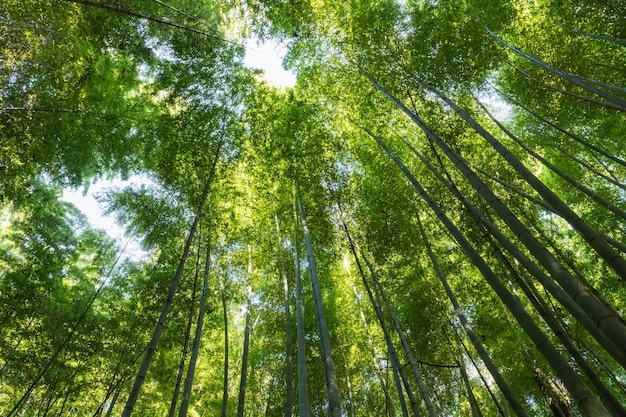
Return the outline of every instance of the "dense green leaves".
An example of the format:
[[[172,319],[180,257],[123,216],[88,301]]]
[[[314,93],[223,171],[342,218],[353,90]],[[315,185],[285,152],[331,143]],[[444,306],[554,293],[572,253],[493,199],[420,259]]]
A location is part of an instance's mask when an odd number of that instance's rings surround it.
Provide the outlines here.
[[[626,98],[625,8],[620,2],[568,1],[284,1],[202,2],[142,0],[123,1],[6,1],[0,4],[0,391],[1,415],[114,415],[124,409],[160,311],[162,336],[149,349],[154,356],[132,407],[133,415],[166,415],[172,400],[185,337],[198,328],[199,292],[197,277],[205,276],[204,321],[194,347],[195,375],[184,399],[189,415],[218,415],[224,403],[227,414],[288,416],[292,400],[297,415],[324,415],[340,409],[349,416],[409,413],[439,415],[518,415],[594,415],[602,405],[618,416],[626,398],[623,342],[626,289],[619,265],[624,249],[625,119],[619,106]],[[58,200],[64,186],[86,186],[98,180],[130,177],[139,183],[100,195],[103,205],[149,253],[132,261],[103,232],[92,229],[75,207]],[[245,35],[281,39],[289,48],[285,64],[299,76],[295,88],[278,89],[261,81],[241,63]],[[301,225],[294,221],[294,184],[299,184],[316,271],[306,261]],[[211,188],[184,266],[180,258],[209,176]],[[308,391],[291,394],[284,372],[291,372],[294,390],[304,364]],[[296,317],[296,270],[299,261],[303,292],[301,324]],[[235,400],[246,354],[245,405]],[[315,314],[322,304],[328,329],[320,331]],[[299,349],[305,355],[299,367],[285,367]],[[322,366],[332,347],[333,372]],[[380,326],[401,327],[406,340]],[[205,262],[198,261],[208,246],[212,256]],[[353,254],[343,225],[351,232]],[[305,345],[294,343],[299,330]]]

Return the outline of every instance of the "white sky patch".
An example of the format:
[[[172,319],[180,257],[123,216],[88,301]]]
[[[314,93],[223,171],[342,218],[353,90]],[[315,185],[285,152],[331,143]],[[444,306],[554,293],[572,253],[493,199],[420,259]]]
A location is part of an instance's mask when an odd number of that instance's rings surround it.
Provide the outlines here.
[[[292,87],[295,85],[296,77],[293,73],[284,69],[281,63],[287,52],[287,48],[274,40],[269,40],[262,42],[258,40],[250,39],[245,42],[246,53],[244,59],[244,65],[249,68],[254,69],[260,69],[264,71],[263,79],[270,85],[277,87]]]
[[[105,231],[108,235],[116,241],[121,250],[126,246],[125,250],[121,257],[136,261],[142,260],[147,254],[141,247],[140,240],[133,238],[129,238],[124,235],[126,229],[118,225],[113,214],[109,215],[104,215],[103,211],[104,207],[94,198],[97,194],[106,192],[111,189],[116,189],[120,190],[132,184],[149,184],[151,180],[144,176],[139,175],[135,175],[126,180],[117,179],[111,180],[101,179],[90,186],[87,193],[85,195],[83,188],[68,188],[64,189],[61,200],[74,204],[80,211],[86,215],[88,221],[92,228]]]
[[[499,121],[503,123],[507,121],[511,120],[512,109],[511,105],[502,98],[496,94],[492,91],[486,93],[481,93],[478,97],[481,102],[486,106],[495,118]]]

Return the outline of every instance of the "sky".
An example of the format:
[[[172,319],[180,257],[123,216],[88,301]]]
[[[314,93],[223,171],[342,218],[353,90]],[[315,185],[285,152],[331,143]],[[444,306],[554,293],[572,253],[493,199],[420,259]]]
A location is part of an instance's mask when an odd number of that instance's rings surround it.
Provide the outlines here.
[[[82,188],[76,189],[66,188],[63,193],[62,200],[72,203],[87,216],[88,221],[92,227],[106,231],[108,235],[115,239],[120,247],[124,247],[129,239],[124,236],[124,229],[115,222],[113,215],[106,216],[96,198],[98,194],[112,188],[122,189],[132,184],[145,184],[150,181],[145,177],[139,176],[133,176],[125,181],[118,179],[110,180],[102,179],[91,185],[85,194]],[[260,69],[264,71],[262,78],[269,84],[276,87],[292,87],[295,83],[295,75],[283,69],[282,61],[287,51],[285,47],[272,40],[261,43],[254,40],[249,40],[245,43],[246,51],[244,62],[245,66],[252,69]],[[125,252],[128,257],[135,259],[140,258],[146,254],[141,250],[139,242],[131,239]]]
[[[61,200],[72,203],[82,212],[87,216],[87,219],[92,228],[105,231],[108,235],[116,241],[120,249],[124,249],[123,257],[132,260],[138,261],[148,255],[141,247],[140,240],[134,238],[130,238],[124,235],[125,229],[117,224],[113,215],[105,215],[103,212],[103,206],[98,202],[96,197],[100,194],[112,189],[122,189],[133,184],[146,184],[150,181],[145,177],[139,175],[135,175],[126,180],[117,179],[111,180],[102,179],[91,185],[86,193],[82,188],[68,188],[64,189]]]
[[[264,79],[271,85],[278,87],[292,87],[295,83],[295,75],[282,67],[282,61],[287,51],[286,47],[272,40],[268,40],[261,44],[254,40],[249,40],[245,42],[246,52],[244,59],[244,65],[249,68],[264,70]]]

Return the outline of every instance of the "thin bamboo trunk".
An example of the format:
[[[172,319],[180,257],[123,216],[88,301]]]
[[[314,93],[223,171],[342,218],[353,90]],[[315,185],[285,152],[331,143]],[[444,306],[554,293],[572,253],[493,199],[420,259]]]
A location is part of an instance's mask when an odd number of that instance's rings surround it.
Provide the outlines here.
[[[568,96],[584,101],[602,106],[608,108],[620,111],[626,111],[622,106],[616,104],[601,100],[581,94],[574,93],[544,82],[524,71],[510,62],[507,61],[507,63],[520,73],[530,80],[531,80],[542,87],[559,93]]]
[[[293,377],[293,362],[292,331],[290,307],[289,296],[289,286],[283,253],[282,242],[279,222],[277,214],[275,214],[275,220],[278,243],[280,269],[282,280],[284,297],[285,317],[286,356],[285,371],[285,383],[286,387],[285,402],[284,417],[292,417],[294,410]]]
[[[126,372],[120,376],[121,366],[126,352],[125,348],[121,353],[114,369],[113,374],[110,378],[108,385],[107,390],[103,399],[100,403],[93,415],[93,417],[101,417],[102,413],[104,412],[104,408],[108,401],[110,397],[120,384],[121,381],[127,379],[128,369],[126,369]]]
[[[463,360],[463,353],[461,347],[460,340],[457,333],[457,340],[459,351],[459,367],[461,376],[466,387],[467,396],[470,406],[472,413],[472,417],[483,417],[483,415],[477,400],[473,392],[467,372],[465,368],[465,364]]]
[[[138,18],[166,26],[172,27],[198,34],[224,42],[230,42],[218,36],[186,26],[160,19],[116,6],[100,2],[87,0],[65,0],[67,1],[111,11],[120,14]]]
[[[521,417],[527,415],[521,404],[500,373],[497,367],[484,347],[465,315],[452,289],[449,284],[445,275],[441,269],[429,242],[422,224],[418,212],[416,216],[421,236],[434,269],[439,279],[442,284],[460,322],[463,328],[496,384],[516,415]]]
[[[489,220],[466,198],[459,191],[447,173],[448,179],[444,178],[438,170],[418,151],[405,140],[401,139],[412,151],[429,169],[438,179],[452,191],[455,196],[467,209],[474,217],[477,224],[483,224],[496,239],[548,290],[558,299],[561,303],[596,339],[619,363],[626,368],[626,358],[617,347],[607,336],[575,302],[571,297],[567,294],[551,279],[525,255]]]
[[[417,114],[412,112],[375,80],[366,74],[372,83],[403,111],[443,150],[446,155],[465,176],[474,188],[505,222],[520,240],[563,288],[593,319],[602,330],[610,337],[616,346],[623,346],[623,356],[626,351],[626,327],[571,274],[518,219],[469,167],[465,160],[453,150],[434,132],[429,128]],[[420,81],[461,115],[486,139],[490,142],[493,146],[546,200],[552,207],[586,238],[587,242],[593,247],[622,278],[626,277],[626,263],[622,257],[602,239],[596,231],[590,227],[542,183],[490,134],[454,103],[437,90]],[[392,152],[397,163],[401,163]],[[375,138],[379,143],[381,139]]]
[[[243,351],[242,355],[240,379],[238,400],[237,417],[244,417],[245,405],[245,401],[247,382],[248,363],[249,353],[250,330],[251,326],[251,290],[249,289],[248,299],[246,311],[246,320],[244,334]]]
[[[354,400],[352,390],[352,386],[350,378],[350,372],[347,358],[345,352],[345,348],[344,350],[345,345],[340,342],[339,346],[342,357],[344,364],[344,368],[346,376],[346,383],[348,391],[348,395],[350,406],[349,411],[349,417],[356,417]]]
[[[20,346],[23,342],[25,338],[23,335],[28,331],[35,320],[36,317],[33,314],[28,322],[25,329],[19,332],[20,336],[18,340],[13,344],[15,345],[11,348],[11,352],[17,352]],[[11,362],[11,357],[4,358],[4,363],[0,369],[0,378],[1,380],[5,371]],[[0,333],[3,333],[1,328],[0,324]],[[3,318],[6,319],[9,313]]]
[[[626,221],[626,212],[620,208],[606,200],[591,189],[582,184],[533,150],[532,148],[528,146],[514,134],[499,122],[480,101],[476,100],[479,105],[496,125],[510,138],[532,156],[539,161],[556,174],[572,185],[576,189],[580,191],[616,215]]]
[[[381,296],[394,325],[410,364],[415,378],[418,383],[419,388],[430,417],[436,417],[437,415],[435,411],[427,389],[409,345],[399,321],[389,301],[371,262],[370,262],[362,252],[361,255],[367,266],[375,286]]]
[[[228,403],[228,384],[229,380],[228,376],[229,364],[229,343],[228,320],[228,314],[226,292],[223,280],[220,278],[220,287],[222,308],[224,329],[224,351],[223,374],[223,387],[221,411],[220,417],[227,417]]]
[[[368,132],[389,155],[422,197],[428,204],[482,274],[494,291],[513,315],[519,324],[553,368],[557,375],[564,383],[575,400],[582,414],[588,417],[611,416],[602,405],[590,392],[578,375],[561,356],[558,351],[527,313],[521,303],[509,292],[489,266],[455,225],[451,221],[399,159],[383,141],[366,128]]]
[[[107,411],[106,417],[111,417],[120,395],[122,390],[122,384],[120,383],[116,390],[114,395],[109,405],[109,407]]]
[[[67,413],[65,409],[67,406],[68,402],[70,399],[72,393],[73,392],[69,391],[68,392],[64,398],[60,408],[57,414],[57,415],[61,416],[63,415],[67,415],[68,411]],[[46,416],[41,416],[44,417]]]
[[[197,288],[199,274],[200,246],[201,239],[199,234],[195,272],[191,301],[188,316],[187,324],[183,346],[175,387],[170,406],[168,417],[174,417],[178,403],[178,397],[183,379],[183,375],[188,352],[194,313]]]
[[[487,140],[498,153],[545,199],[548,204],[576,230],[585,238],[588,243],[607,263],[622,279],[626,278],[626,261],[605,242],[597,231],[592,228],[582,219],[577,215],[547,187],[540,181],[510,152],[501,143],[455,103],[438,90],[416,76],[412,77],[448,104],[482,136]],[[468,178],[473,187],[482,195],[496,211],[500,212],[516,235],[524,234],[522,241],[532,251],[537,252],[537,244],[541,244],[531,235],[524,232],[524,227],[517,219],[482,182],[467,165],[466,161],[454,151],[420,119],[417,114],[410,111],[391,94],[370,77],[375,86],[389,98],[417,124],[421,127],[428,136],[442,149],[451,160]],[[547,264],[546,268],[552,270],[559,264],[546,252],[547,258],[541,260]],[[565,273],[566,277],[562,278],[567,281],[567,271],[560,265],[555,271]],[[573,285],[572,290],[578,289]],[[621,329],[623,335],[625,329]],[[568,285],[561,283],[564,287]]]
[[[482,411],[481,411],[476,398],[472,390],[468,376],[466,371],[463,368],[460,373],[466,388],[466,393],[470,406],[472,417],[483,417]]]
[[[452,322],[450,322],[450,325],[455,334],[457,342],[463,350],[471,362],[474,369],[497,409],[500,416],[505,417],[510,413],[505,413],[501,405],[493,391],[490,386],[490,383],[486,379],[477,363],[470,353],[469,350],[465,344],[461,339],[457,331]]]
[[[585,286],[587,286],[597,299],[604,304],[606,308],[614,314],[617,318],[621,320],[622,324],[626,325],[624,320],[614,308],[593,286],[587,279],[564,250],[560,248],[554,240],[538,225],[536,220],[529,216],[525,210],[520,208],[520,211],[522,215],[537,232],[540,236],[554,252],[571,270]]]
[[[351,236],[347,225],[342,220],[342,226],[346,234],[351,252],[353,256],[369,299],[376,313],[379,323],[381,326],[390,357],[391,357],[392,365],[397,372],[402,382],[401,386],[396,380],[400,401],[403,402],[402,385],[403,384],[410,403],[413,413],[416,417],[421,415],[416,401],[413,394],[396,349],[392,342],[390,333],[379,302],[375,299],[379,294],[375,286],[373,292],[366,278],[365,273],[358,256],[356,245]]]
[[[554,315],[547,304],[536,290],[532,287],[530,282],[526,282],[515,272],[509,263],[506,267],[526,296],[535,307],[558,338],[587,377],[595,389],[604,404],[610,412],[617,416],[626,416],[626,409],[619,402],[599,377],[575,345],[565,327]],[[525,281],[529,281],[527,277]]]
[[[568,72],[565,73],[570,76],[579,79],[580,81],[590,83],[607,89],[613,91],[624,94],[626,94],[626,88],[592,79],[579,75]]]
[[[42,417],[47,417],[52,409],[62,396],[63,400],[57,408],[56,415],[65,415],[65,409],[70,398],[74,394],[75,396],[75,389],[73,390],[70,381],[66,385],[65,393],[63,396],[63,389],[60,389],[58,394],[54,400],[48,407],[43,414],[38,414]],[[78,372],[78,367],[71,378],[67,378],[69,381],[73,380]]]
[[[0,332],[4,332],[4,327],[7,322],[15,313],[15,311],[9,310],[8,310],[0,321]],[[26,329],[27,330],[34,319],[35,318],[31,318],[30,322]],[[4,366],[6,366],[6,362],[5,364],[2,369],[4,369]]]
[[[531,127],[537,136],[542,137],[543,142],[548,146],[552,147],[558,150],[588,172],[625,191],[626,191],[626,186],[620,182],[606,165],[597,155],[593,155],[595,163],[586,162],[582,159],[567,150],[561,145],[544,137],[543,133],[536,127]],[[608,175],[601,172],[593,167],[599,163],[609,173]]]
[[[605,40],[616,43],[626,45],[626,39],[622,38],[608,36],[584,31],[575,29],[570,29],[572,32],[583,35],[593,38],[598,39]]]
[[[129,239],[121,252],[120,252],[97,288],[78,317],[71,326],[66,335],[43,366],[40,371],[17,402],[9,412],[6,417],[10,417],[17,414],[26,403],[28,399],[41,380],[47,373],[68,344],[73,338],[76,332],[91,309],[91,307],[107,284],[111,275],[115,269],[123,254],[130,239]]]
[[[535,381],[540,390],[543,394],[554,417],[572,417],[574,416],[571,404],[566,397],[564,399],[564,394],[561,389],[559,389],[549,377],[543,373],[541,369],[537,367],[535,370]]]
[[[151,0],[156,3],[161,5],[183,16],[188,18],[201,24],[206,25],[206,23],[200,19],[187,13],[164,2],[159,0]]]
[[[626,279],[626,261],[599,236],[598,232],[592,228],[581,218],[551,190],[533,174],[505,147],[466,112],[441,92],[416,76],[413,78],[448,104],[508,162],[525,181],[542,196],[547,203],[576,230],[622,279]],[[420,127],[444,152],[455,165],[468,179],[471,184],[504,220],[511,229],[520,239],[554,275],[564,288],[570,288],[576,295],[581,290],[574,279],[543,246],[523,225],[517,218],[477,176],[469,167],[465,160],[437,135],[417,114],[412,112],[379,84],[374,84],[384,93]],[[626,327],[616,332],[617,337],[622,339],[626,347]]]
[[[162,309],[161,313],[149,344],[140,369],[130,394],[123,411],[122,417],[130,417],[138,397],[149,367],[161,336],[165,323],[176,289],[184,268],[198,223],[200,219],[204,205],[208,196],[215,172],[215,168],[219,157],[221,147],[223,142],[221,140],[217,146],[210,173],[205,185],[195,217],[190,229],[188,237],[176,272],[170,286],[167,297]]]
[[[432,250],[429,242],[423,229],[415,200],[416,199],[412,197],[413,211],[417,220],[421,235],[434,268],[448,296],[448,298],[457,312],[457,316],[474,347],[483,361],[506,400],[510,403],[516,413],[520,411],[521,406],[506,382],[491,359],[491,357],[483,346],[481,341],[476,335],[473,328],[468,322],[464,314],[460,315],[461,309],[451,288],[448,283],[447,279],[441,270]],[[456,188],[452,182],[448,173],[446,172],[448,180],[419,152],[414,147],[398,134],[396,134],[409,148],[428,168],[431,172],[453,192],[461,201],[465,201],[465,199]],[[493,394],[488,384],[474,360],[466,349],[467,354],[470,358],[484,385],[501,415],[505,415],[499,403]],[[445,169],[431,141],[430,144],[442,169]],[[465,346],[458,335],[455,330],[457,342]],[[450,323],[453,329],[454,331],[454,326]]]
[[[542,200],[532,196],[525,192],[501,179],[474,165],[471,165],[473,169],[482,174],[486,177],[503,186],[509,190],[538,206],[548,212],[560,217],[560,215],[549,205]],[[599,232],[602,238],[616,249],[623,253],[626,253],[626,245],[607,235]]]
[[[381,367],[376,354],[366,318],[364,313],[359,303],[359,313],[364,329],[373,362],[374,367],[384,393],[386,403],[390,416],[395,417],[396,414],[395,409],[388,390],[387,384],[383,375]],[[356,301],[359,299],[356,287],[349,269],[348,267],[347,271]]]
[[[606,91],[598,89],[563,71],[559,70],[552,66],[524,52],[505,41],[485,26],[486,31],[495,39],[508,48],[516,53],[544,69],[580,87],[620,106],[621,111],[626,111],[626,100],[620,97]]]
[[[48,413],[50,409],[58,399],[59,395],[56,392],[62,370],[58,370],[53,378],[50,382],[47,388],[47,392],[43,395],[39,401],[39,406],[36,415],[38,416],[42,416]]]
[[[330,337],[326,320],[320,286],[318,280],[311,240],[309,234],[306,218],[298,183],[296,181],[296,190],[301,222],[305,243],[314,298],[318,328],[320,335],[320,339],[328,399],[329,413],[330,417],[341,417],[341,402],[331,350]]]
[[[118,398],[121,391],[123,382],[127,379],[127,375],[122,375],[120,379],[110,386],[104,399],[100,404],[93,417],[101,417],[104,412],[106,405],[107,407],[107,411],[106,415],[107,417],[111,415],[112,411],[116,404]],[[109,397],[113,394],[113,398],[109,402]]]
[[[622,166],[626,166],[626,161],[621,159],[614,155],[568,131],[562,128],[555,123],[533,111],[511,96],[503,92],[496,87],[492,85],[498,94],[508,102],[516,105],[526,112],[528,113],[545,124],[562,133],[586,147],[608,158]]]
[[[131,375],[131,371],[139,360],[143,352],[143,351],[136,353],[131,364],[127,365],[122,375],[109,390],[114,393],[114,395],[110,402],[108,399],[111,393],[107,392],[107,395],[101,403],[99,409],[94,413],[94,417],[99,417],[104,410],[105,405],[107,405],[107,410],[106,417],[110,417],[121,393],[125,381],[129,379]],[[131,330],[132,331],[139,322],[136,320]],[[121,361],[125,353],[122,353],[119,361]],[[112,377],[111,384],[115,381]]]
[[[202,334],[205,313],[210,265],[210,244],[210,233],[207,238],[207,245],[205,265],[200,303],[198,315],[196,322],[196,327],[191,355],[186,375],[181,403],[178,415],[180,417],[186,417],[191,398],[191,394],[200,345]]]
[[[403,417],[409,417],[408,409],[403,389],[403,383],[399,374],[399,370],[401,367],[397,360],[397,356],[392,355],[392,354],[388,348],[388,355],[390,358],[392,364],[391,369],[395,386],[398,394],[398,398]]]
[[[75,386],[76,382],[76,377],[85,364],[83,362],[79,362],[75,368],[71,368],[68,370],[60,369],[56,376],[52,385],[48,389],[49,400],[43,413],[38,413],[37,416],[46,417],[50,412],[57,402],[63,398],[62,404],[58,409],[57,414],[62,416],[68,399],[71,394],[77,390]]]
[[[565,328],[556,317],[540,295],[533,287],[529,279],[523,280],[490,236],[485,228],[481,228],[484,236],[491,246],[501,266],[508,272],[508,276],[512,278],[541,316],[591,382],[595,388],[603,403],[613,414],[621,416],[626,415],[626,411],[599,378],[595,372],[589,365],[579,350],[574,344]]]
[[[621,391],[622,395],[626,396],[626,384],[616,375],[614,371],[614,367],[608,364],[598,353],[595,349],[590,346],[580,337],[574,334],[575,339],[578,344],[583,346],[586,352],[590,353],[597,364],[608,374],[613,386],[617,387]]]
[[[298,380],[298,412],[300,417],[309,417],[310,412],[309,410],[308,389],[306,365],[306,345],[304,324],[303,309],[302,282],[301,277],[299,244],[298,223],[298,216],[294,201],[294,239],[296,300],[297,339],[297,358]]]
[[[300,240],[298,237],[298,212],[294,204],[294,239],[296,287],[296,334],[298,345],[298,413],[300,417],[309,417],[309,397],[306,370],[306,342],[304,330],[304,315],[303,310],[304,304],[302,298],[302,283],[300,267]]]
[[[563,326],[561,326],[545,303],[541,303],[541,298],[535,289],[534,292],[531,285],[527,285],[521,279],[512,266],[504,256],[487,233],[487,230],[483,229],[484,237],[492,246],[500,262],[516,281],[527,297],[544,319],[585,373],[596,389],[603,402],[610,411],[616,415],[626,415],[626,411],[599,378],[580,353],[571,340]],[[468,209],[474,213],[477,223],[482,221],[494,230],[495,226],[485,221],[485,219],[478,219],[481,215],[476,208],[472,206],[465,198],[461,196],[447,173],[448,182],[441,176],[428,161],[423,158],[414,148],[413,150],[440,180],[446,184],[465,205]],[[582,316],[587,320],[587,316]]]

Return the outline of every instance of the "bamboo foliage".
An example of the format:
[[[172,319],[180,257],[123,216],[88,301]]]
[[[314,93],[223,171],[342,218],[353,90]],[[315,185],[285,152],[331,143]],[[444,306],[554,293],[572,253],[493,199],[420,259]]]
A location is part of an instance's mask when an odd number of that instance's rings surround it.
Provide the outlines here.
[[[0,3],[0,354],[0,414],[25,417],[62,415],[125,416],[183,415],[354,416],[625,415],[626,337],[625,183],[626,71],[624,11],[619,2],[520,0],[405,2],[262,1],[220,2],[165,0],[126,2],[6,0]],[[251,53],[275,42],[287,51],[282,65],[298,77],[294,86],[278,86],[249,60]],[[127,231],[128,249],[106,235],[104,221],[87,220],[69,200],[81,188]]]

